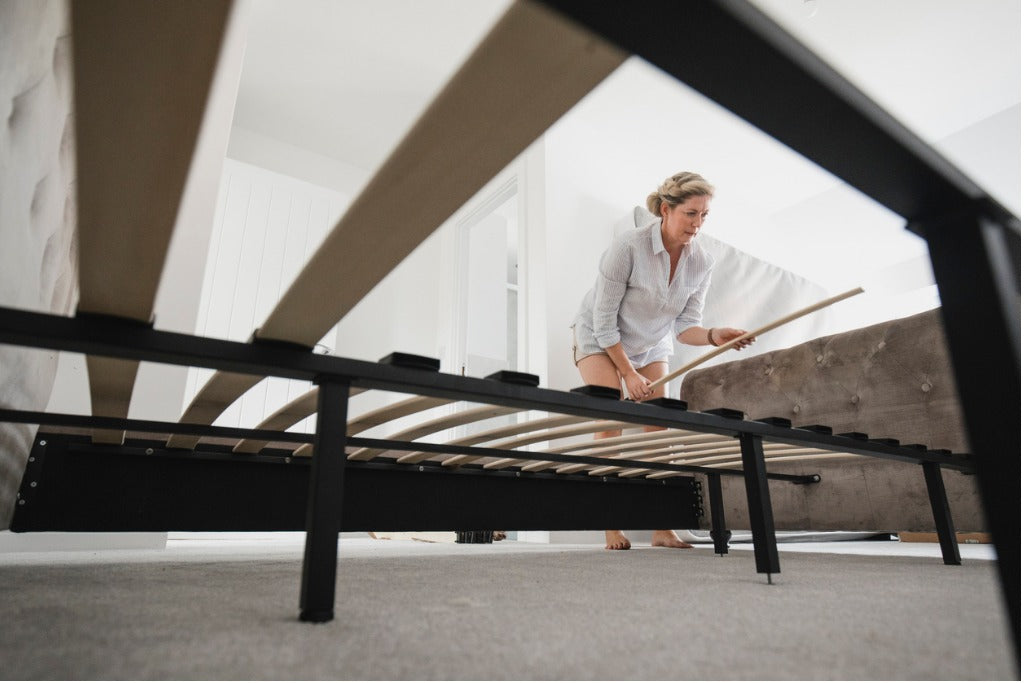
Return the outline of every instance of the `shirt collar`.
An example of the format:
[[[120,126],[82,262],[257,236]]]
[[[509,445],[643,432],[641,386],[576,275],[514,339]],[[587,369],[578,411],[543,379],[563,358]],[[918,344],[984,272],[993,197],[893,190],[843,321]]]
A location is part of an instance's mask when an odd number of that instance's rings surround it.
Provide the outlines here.
[[[650,226],[650,235],[652,250],[655,255],[661,252],[667,252],[660,234],[661,220],[655,220]],[[682,257],[687,257],[690,253],[693,242],[691,239],[691,242],[683,246],[682,253]]]
[[[651,225],[649,229],[652,249],[653,253],[656,255],[661,252],[666,252],[660,232],[661,220],[655,220]]]

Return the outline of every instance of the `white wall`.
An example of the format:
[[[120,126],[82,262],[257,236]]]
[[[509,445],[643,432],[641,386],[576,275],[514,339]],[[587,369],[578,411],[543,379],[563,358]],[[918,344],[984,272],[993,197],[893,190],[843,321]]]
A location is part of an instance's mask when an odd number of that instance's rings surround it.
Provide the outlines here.
[[[368,174],[359,169],[237,128],[232,131],[229,153],[247,160],[225,159],[205,273],[196,334],[245,342],[265,318],[365,182]],[[319,351],[373,362],[395,350],[437,358],[446,354],[445,335],[439,329],[441,298],[448,284],[443,264],[454,243],[452,227],[430,236],[344,317],[320,342]],[[227,410],[214,424],[225,426],[255,426],[263,417],[312,388],[310,383],[270,377],[261,382]],[[353,410],[361,413],[398,397],[377,395],[354,398]],[[207,370],[191,370],[183,408],[211,373]],[[316,423],[311,417],[294,428],[312,432]]]
[[[822,326],[805,328],[802,333],[829,334],[927,310],[940,305],[924,241],[906,230],[903,219],[842,183],[828,173],[641,60],[633,57],[551,128],[544,138],[547,229],[549,386],[565,390],[582,384],[570,357],[569,325],[582,296],[593,284],[599,258],[611,239],[616,227],[666,177],[680,170],[700,171],[717,189],[704,233],[809,281],[820,299],[861,285],[867,292],[820,314]],[[1020,105],[937,141],[935,146],[1013,210],[1020,211]],[[772,332],[771,347],[791,345],[812,337],[796,335],[797,327]],[[730,323],[751,329],[755,321],[735,320]],[[794,301],[793,311],[817,300]],[[762,343],[751,351],[770,348]]]
[[[686,169],[702,173],[717,189],[705,233],[757,255],[747,244],[776,239],[766,217],[833,188],[835,180],[813,165],[635,57],[621,67],[550,130],[545,137],[549,297],[547,304],[550,386],[566,390],[582,383],[571,361],[569,324],[583,295],[594,283],[598,261],[620,223],[669,175]],[[717,320],[714,324],[754,327],[748,322]],[[744,148],[748,153],[740,160],[730,150]],[[718,145],[717,140],[731,140],[729,145]]]

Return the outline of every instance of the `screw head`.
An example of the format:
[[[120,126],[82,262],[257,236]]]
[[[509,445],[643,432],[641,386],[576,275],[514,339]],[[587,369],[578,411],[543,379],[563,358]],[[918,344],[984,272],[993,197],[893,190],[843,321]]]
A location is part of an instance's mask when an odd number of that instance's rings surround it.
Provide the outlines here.
[[[37,483],[36,481],[32,481],[31,483],[30,481],[30,487],[34,488],[37,487]]]
[[[152,455],[154,452],[155,451],[151,448],[147,448],[144,452],[148,455]]]
[[[47,445],[47,441],[45,440],[40,440],[39,445],[41,446],[45,446]]]

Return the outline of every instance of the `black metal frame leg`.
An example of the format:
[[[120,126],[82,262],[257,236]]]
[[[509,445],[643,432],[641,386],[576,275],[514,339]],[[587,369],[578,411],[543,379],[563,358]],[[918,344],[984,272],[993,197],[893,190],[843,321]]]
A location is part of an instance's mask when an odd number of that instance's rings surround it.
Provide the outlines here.
[[[773,573],[780,573],[780,566],[772,512],[762,438],[748,433],[742,433],[740,438],[745,484],[757,572],[767,574],[769,584]]]
[[[721,556],[728,553],[728,543],[731,533],[726,527],[721,479],[721,475],[709,474],[707,478],[708,483],[709,499],[712,526],[710,535],[714,543],[714,552]]]
[[[316,438],[311,466],[307,507],[305,552],[303,565],[300,604],[300,620],[310,622],[324,622],[333,620],[336,577],[338,536],[341,529],[342,496],[346,463],[345,452],[349,383],[332,381],[319,383]]]
[[[1019,308],[1021,247],[1019,221],[1013,227],[1002,225],[981,215],[968,212],[908,225],[926,238],[940,295],[948,347],[954,370],[986,519],[997,552],[1001,582],[1019,656],[1021,603],[1020,598],[1020,528],[1021,434],[1020,313]]]
[[[934,463],[922,463],[929,497],[944,563],[948,565],[961,565],[961,558],[957,542],[955,528],[953,523],[940,467]]]

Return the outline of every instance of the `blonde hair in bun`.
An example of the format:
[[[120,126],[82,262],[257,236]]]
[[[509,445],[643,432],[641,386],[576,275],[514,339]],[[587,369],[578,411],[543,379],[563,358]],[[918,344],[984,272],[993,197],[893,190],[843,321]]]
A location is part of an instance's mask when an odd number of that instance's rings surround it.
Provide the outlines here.
[[[649,211],[655,215],[659,215],[663,204],[673,207],[695,196],[706,196],[713,197],[715,188],[697,173],[684,171],[673,175],[665,180],[656,191],[647,196],[646,205]]]

